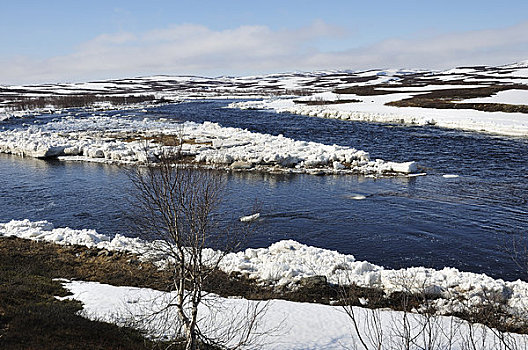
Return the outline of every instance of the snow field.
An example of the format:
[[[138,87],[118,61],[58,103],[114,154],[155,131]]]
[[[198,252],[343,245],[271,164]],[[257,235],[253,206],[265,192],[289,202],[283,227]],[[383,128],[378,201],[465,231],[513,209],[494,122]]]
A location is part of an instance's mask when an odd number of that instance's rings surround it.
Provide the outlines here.
[[[201,124],[186,122],[181,124],[149,119],[137,120],[115,116],[93,115],[87,118],[66,117],[38,127],[30,126],[24,129],[5,130],[0,132],[0,152],[33,157],[77,157],[72,159],[93,160],[128,163],[133,162],[143,162],[163,152],[164,146],[155,143],[132,139],[166,135],[180,136],[185,140],[192,141],[182,144],[182,153],[193,158],[193,162],[219,167],[230,167],[240,169],[250,169],[307,173],[322,169],[332,173],[358,173],[362,174],[409,173],[416,172],[417,166],[415,162],[397,163],[380,160],[371,161],[367,152],[348,147],[295,140],[280,135],[276,136],[252,132],[237,128],[223,127],[215,123],[205,122]]]
[[[263,333],[260,337],[255,338],[255,343],[244,349],[325,349],[362,348],[359,340],[353,329],[353,324],[342,307],[305,303],[300,303],[281,300],[272,300],[266,303],[260,303],[243,299],[223,298],[209,294],[199,308],[199,326],[207,335],[218,336],[231,325],[241,321],[252,308],[265,308],[263,316],[259,319],[255,333]],[[145,331],[151,337],[169,339],[175,336],[176,324],[170,321],[177,319],[174,310],[165,310],[155,317],[151,316],[157,311],[162,310],[171,301],[171,294],[145,288],[127,287],[118,287],[92,282],[73,281],[62,283],[73,295],[57,299],[74,299],[83,302],[82,315],[88,318],[124,325],[132,323],[135,327]],[[413,349],[425,348],[426,344],[432,341],[438,349],[463,350],[469,338],[470,330],[468,323],[457,318],[437,316],[430,320],[420,315],[387,310],[379,310],[373,311],[358,307],[352,307],[360,331],[367,344],[376,347],[368,342],[368,326],[372,324],[374,314],[377,318],[383,335],[384,349],[393,349],[402,333],[405,318],[412,337],[416,337]],[[500,349],[499,335],[495,334],[488,328],[477,324],[470,329],[476,345],[483,345],[485,349]],[[519,349],[527,344],[527,337],[515,334],[503,334],[510,344],[515,343]],[[236,334],[230,343],[237,344]],[[426,324],[428,331],[422,332]]]
[[[335,251],[309,246],[290,240],[284,240],[273,244],[267,248],[249,249],[240,252],[227,254],[220,264],[221,269],[229,273],[235,271],[266,284],[294,287],[303,278],[315,276],[325,276],[330,283],[341,284],[355,283],[359,286],[382,289],[387,294],[398,291],[425,293],[439,298],[434,301],[439,314],[446,314],[482,304],[491,296],[502,301],[512,316],[525,317],[528,310],[528,283],[520,280],[511,282],[492,278],[486,275],[460,271],[454,268],[446,268],[439,270],[422,267],[414,267],[396,270],[389,269],[364,261],[357,261],[353,255],[346,255]],[[15,220],[0,224],[0,236],[13,236],[28,239],[52,242],[59,244],[76,244],[110,250],[127,251],[138,254],[145,259],[155,259],[160,267],[165,265],[163,258],[158,254],[160,245],[156,242],[147,242],[138,238],[132,238],[119,235],[109,237],[88,229],[54,228],[52,224],[46,221]],[[207,248],[204,253],[212,258],[218,253]]]
[[[500,103],[507,104],[524,105],[528,105],[528,90],[523,90],[513,89],[511,90],[500,91],[496,94],[488,97],[467,99],[460,102],[464,103]]]

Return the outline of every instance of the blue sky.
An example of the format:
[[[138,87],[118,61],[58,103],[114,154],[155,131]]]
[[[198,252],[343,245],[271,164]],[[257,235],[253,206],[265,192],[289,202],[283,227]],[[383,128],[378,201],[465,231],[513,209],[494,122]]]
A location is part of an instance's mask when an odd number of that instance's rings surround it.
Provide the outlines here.
[[[528,59],[528,1],[522,1],[357,1],[198,1],[132,1],[21,1],[3,1],[0,7],[0,84],[102,79],[153,74],[241,75],[296,70],[390,68],[448,68],[455,65],[478,64],[502,64]]]

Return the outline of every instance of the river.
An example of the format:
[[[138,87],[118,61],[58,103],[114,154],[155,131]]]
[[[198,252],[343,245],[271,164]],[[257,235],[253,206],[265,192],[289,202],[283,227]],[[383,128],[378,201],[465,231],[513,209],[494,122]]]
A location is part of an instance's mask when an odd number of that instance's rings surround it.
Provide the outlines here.
[[[528,139],[505,137],[425,127],[353,122],[260,111],[238,110],[224,108],[228,101],[202,101],[163,106],[149,109],[145,112],[129,111],[139,118],[150,117],[201,122],[207,120],[230,126],[302,140],[355,147],[370,152],[371,159],[380,158],[391,161],[417,161],[428,175],[411,178],[398,177],[377,179],[354,176],[276,175],[252,173],[234,173],[229,175],[228,191],[223,209],[234,219],[256,200],[260,202],[262,214],[257,233],[248,241],[247,246],[263,247],[281,239],[293,239],[303,243],[355,255],[359,259],[393,268],[422,265],[438,268],[447,266],[507,279],[526,278],[523,273],[512,261],[508,251],[512,238],[528,234]],[[49,220],[58,227],[93,228],[102,233],[129,233],[126,223],[128,178],[121,167],[114,165],[31,159],[0,154],[0,221],[5,222],[14,219]],[[21,127],[22,123],[40,124],[61,115],[5,121],[3,127]]]

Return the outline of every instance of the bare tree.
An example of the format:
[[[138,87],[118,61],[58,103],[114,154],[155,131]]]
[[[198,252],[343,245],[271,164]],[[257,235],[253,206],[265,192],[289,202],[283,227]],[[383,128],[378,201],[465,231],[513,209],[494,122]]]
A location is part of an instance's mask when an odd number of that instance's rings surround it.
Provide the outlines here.
[[[205,294],[204,287],[219,267],[220,263],[226,254],[238,249],[249,231],[247,224],[238,222],[236,229],[218,226],[218,209],[225,195],[225,178],[221,172],[199,170],[185,163],[181,148],[184,139],[180,137],[176,147],[165,147],[154,161],[152,155],[147,155],[145,164],[131,168],[129,176],[133,183],[134,226],[146,235],[158,240],[155,245],[157,254],[161,254],[168,260],[172,275],[171,289],[173,295],[164,307],[176,310],[177,318],[175,328],[181,329],[181,335],[184,339],[186,350],[194,350],[209,344],[225,348],[229,341],[214,339],[204,332],[200,323],[199,306],[204,307],[211,299],[204,299]],[[263,307],[256,307],[245,316],[247,322],[245,326],[232,321],[231,326],[235,325],[239,334],[235,347],[243,345],[251,339],[250,335],[257,323],[254,318],[263,314]],[[232,330],[228,330],[221,335],[229,334]],[[206,249],[213,246],[216,250]],[[155,313],[162,313],[161,309]]]

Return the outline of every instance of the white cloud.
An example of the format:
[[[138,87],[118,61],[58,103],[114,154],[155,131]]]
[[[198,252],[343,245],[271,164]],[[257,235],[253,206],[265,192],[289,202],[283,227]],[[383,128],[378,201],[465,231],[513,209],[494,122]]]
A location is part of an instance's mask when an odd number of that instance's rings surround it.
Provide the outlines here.
[[[332,69],[360,69],[386,67],[448,68],[459,65],[508,63],[528,58],[528,21],[506,28],[447,34],[423,38],[391,39],[363,47],[326,53],[315,48],[317,40],[330,39],[346,39],[347,33],[338,27],[317,20],[312,25],[292,30],[272,30],[265,26],[243,26],[227,30],[215,31],[201,25],[185,24],[172,26],[139,34],[127,33],[104,34],[82,44],[71,54],[42,60],[20,57],[0,62],[1,83],[22,83],[83,80],[134,76],[152,74],[198,74],[202,75],[243,74],[297,70]]]
[[[464,65],[497,65],[510,63],[528,59],[528,21],[516,25],[500,29],[472,31],[439,35],[416,39],[390,39],[365,47],[329,53],[319,52],[306,59],[305,64],[309,66],[328,67],[347,69],[386,68],[420,68],[441,69]]]

